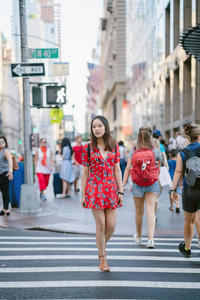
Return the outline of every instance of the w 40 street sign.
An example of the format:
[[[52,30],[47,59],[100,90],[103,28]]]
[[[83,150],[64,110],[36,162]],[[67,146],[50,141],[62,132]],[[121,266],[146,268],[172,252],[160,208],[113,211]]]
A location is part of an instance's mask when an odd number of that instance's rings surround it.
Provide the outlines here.
[[[37,49],[29,49],[29,59],[54,59],[58,58],[58,48],[52,48],[48,49],[41,48]]]

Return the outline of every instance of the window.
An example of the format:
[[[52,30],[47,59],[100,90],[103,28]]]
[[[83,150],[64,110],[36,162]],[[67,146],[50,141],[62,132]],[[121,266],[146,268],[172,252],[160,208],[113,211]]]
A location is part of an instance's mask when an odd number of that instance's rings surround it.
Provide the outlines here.
[[[113,120],[114,122],[117,118],[117,112],[116,99],[113,101]]]

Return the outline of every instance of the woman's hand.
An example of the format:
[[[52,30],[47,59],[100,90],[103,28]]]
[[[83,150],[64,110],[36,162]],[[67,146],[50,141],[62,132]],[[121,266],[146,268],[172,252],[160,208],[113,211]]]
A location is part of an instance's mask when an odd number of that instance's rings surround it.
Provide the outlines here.
[[[176,204],[178,202],[179,198],[177,193],[176,192],[172,192],[171,194],[171,198]]]
[[[85,201],[85,197],[82,197],[81,204],[84,209],[86,205]]]
[[[121,205],[123,201],[123,195],[119,194],[118,195],[118,205]]]
[[[12,180],[13,178],[13,173],[14,172],[10,171],[5,175],[7,176],[9,180]]]

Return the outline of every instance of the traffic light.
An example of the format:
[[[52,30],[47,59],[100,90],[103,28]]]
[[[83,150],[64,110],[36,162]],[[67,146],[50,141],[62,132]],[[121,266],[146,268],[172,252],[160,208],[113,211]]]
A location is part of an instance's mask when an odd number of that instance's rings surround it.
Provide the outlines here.
[[[63,86],[57,86],[53,85],[55,86],[47,86],[46,89],[46,101],[48,105],[62,105],[66,104],[66,86],[62,85]]]
[[[31,147],[33,148],[34,147],[38,148],[39,146],[39,133],[32,133],[31,136]]]
[[[32,105],[38,107],[43,106],[43,91],[41,87],[34,87],[36,86],[32,87]]]
[[[18,142],[19,145],[22,145],[22,141],[21,138]]]

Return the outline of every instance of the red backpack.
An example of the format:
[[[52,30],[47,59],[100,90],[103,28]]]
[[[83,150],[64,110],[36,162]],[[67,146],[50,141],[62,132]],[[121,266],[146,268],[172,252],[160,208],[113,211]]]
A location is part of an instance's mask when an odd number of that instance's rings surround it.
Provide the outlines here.
[[[157,163],[156,164],[155,155],[153,151],[152,150],[156,147],[152,147],[152,149],[146,148],[147,147],[143,147],[137,150],[136,151],[134,147],[135,152],[134,153],[132,157],[132,167],[130,172],[131,174],[131,178],[133,182],[142,187],[144,187],[152,185],[158,180],[159,176],[159,167]]]

